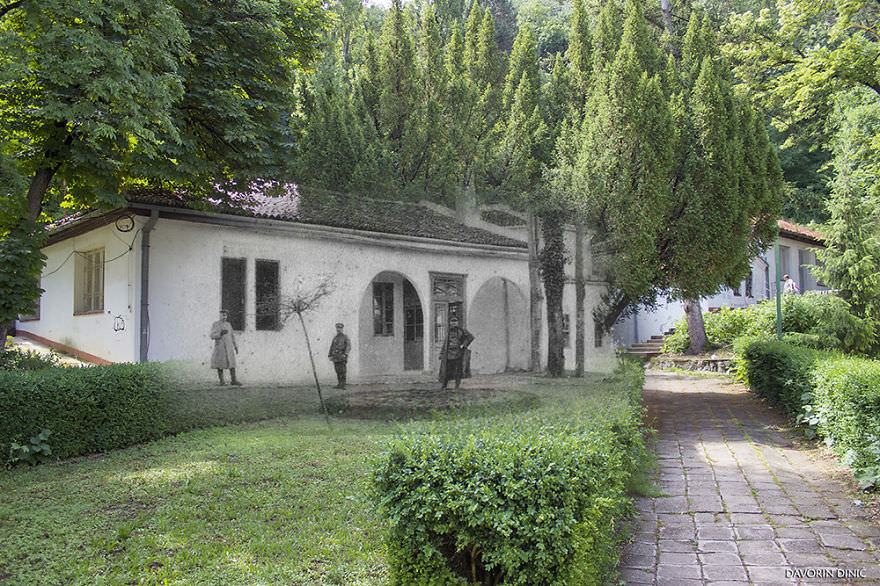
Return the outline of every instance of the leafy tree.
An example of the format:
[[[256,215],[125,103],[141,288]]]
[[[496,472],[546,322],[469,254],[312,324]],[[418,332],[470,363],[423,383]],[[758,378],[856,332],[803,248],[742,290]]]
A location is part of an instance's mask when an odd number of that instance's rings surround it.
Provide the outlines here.
[[[564,2],[544,2],[540,0],[529,0],[517,7],[517,19],[519,27],[526,25],[531,27],[536,37],[539,58],[543,63],[557,53],[565,53],[568,47],[569,37],[569,25],[571,6]]]
[[[581,104],[587,95],[592,71],[592,37],[589,25],[589,17],[584,0],[573,0],[570,24],[569,45],[567,54],[571,69],[573,82],[578,91]]]
[[[868,0],[830,0],[819,2],[808,0],[794,0],[786,2],[778,1],[774,10],[768,9],[733,16],[726,30],[725,53],[734,65],[737,74],[749,88],[751,95],[769,111],[778,127],[792,130],[791,141],[801,138],[826,142],[833,132],[826,124],[833,119],[835,96],[852,88],[864,88],[880,95],[880,70],[875,66],[880,50],[880,33],[876,3]]]
[[[737,283],[748,270],[749,257],[767,246],[775,233],[775,219],[780,203],[781,177],[775,153],[767,138],[763,123],[746,102],[734,95],[729,67],[718,55],[710,22],[692,15],[681,43],[680,61],[660,50],[668,45],[649,27],[640,4],[631,0],[625,6],[625,19],[618,48],[612,45],[615,13],[613,7],[602,10],[603,33],[597,37],[593,79],[574,163],[562,161],[560,179],[564,187],[571,190],[595,233],[594,250],[612,260],[604,266],[613,291],[601,320],[609,328],[625,310],[639,303],[652,303],[660,293],[690,301],[689,306],[698,308],[697,298],[715,293],[721,285]],[[700,351],[705,339],[700,312],[691,311],[691,351]]]
[[[313,60],[326,16],[317,0],[277,0],[258,3],[236,0],[220,3],[200,0],[17,0],[0,5],[0,166],[13,177],[2,181],[3,199],[21,222],[38,220],[46,207],[66,193],[75,205],[116,205],[120,199],[120,186],[139,182],[176,183],[202,193],[219,183],[234,187],[261,176],[284,178],[291,144],[289,127],[294,73]],[[2,290],[2,298],[16,293]]]
[[[514,42],[508,65],[508,69],[502,94],[502,108],[510,110],[516,92],[520,84],[524,82],[529,86],[525,90],[530,96],[531,105],[536,106],[541,84],[539,72],[536,40],[530,26],[525,25],[520,30]]]
[[[880,134],[880,100],[865,90],[856,90],[840,98],[834,118],[839,128],[831,144],[835,175],[832,185],[832,197],[829,201],[830,220],[821,228],[828,248],[817,250],[817,257],[822,263],[815,272],[828,285],[837,290],[838,294],[850,303],[858,315],[880,321],[880,204],[880,167],[877,163],[876,140],[870,140]]]
[[[412,179],[417,171],[415,161],[409,159],[408,142],[419,139],[413,135],[419,132],[411,120],[419,105],[418,80],[415,62],[415,52],[406,17],[400,0],[394,0],[380,39],[378,115],[377,123],[392,152],[398,155],[400,180],[404,183]]]
[[[298,150],[299,155],[293,163],[297,182],[302,185],[324,189],[365,193],[388,187],[386,181],[391,175],[384,148],[371,121],[364,116],[362,107],[358,107],[360,95],[356,93],[347,95],[346,86],[327,81],[315,90],[317,94],[310,93],[303,107],[303,128]]]
[[[516,13],[510,0],[484,0],[484,4],[491,17],[493,24],[493,45],[497,47],[502,52],[506,53],[511,50],[514,40],[518,33]]]
[[[25,222],[0,235],[0,354],[5,346],[9,324],[17,318],[19,314],[32,313],[36,308],[37,299],[42,292],[38,284],[38,279],[46,257],[39,250],[44,238],[34,223]]]
[[[433,0],[428,4],[431,8],[435,18],[442,40],[447,41],[452,33],[453,29],[457,28],[460,22],[465,19],[468,13],[469,3],[462,0]]]
[[[776,125],[789,132],[788,144],[803,141],[826,148],[832,155],[830,165],[834,173],[831,196],[827,203],[828,221],[820,230],[828,237],[828,248],[816,254],[826,266],[817,272],[828,285],[839,290],[861,316],[877,318],[878,268],[876,198],[880,195],[880,148],[877,144],[877,114],[880,109],[880,69],[875,65],[880,54],[880,20],[875,2],[832,0],[817,3],[798,0],[777,5],[773,10],[742,14],[731,19],[726,49],[753,97],[770,108]]]

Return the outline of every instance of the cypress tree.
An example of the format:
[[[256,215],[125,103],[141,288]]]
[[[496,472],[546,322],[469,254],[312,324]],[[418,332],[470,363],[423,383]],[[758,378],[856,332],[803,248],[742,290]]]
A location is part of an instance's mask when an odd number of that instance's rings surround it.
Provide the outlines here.
[[[560,155],[560,184],[568,183],[597,237],[594,252],[613,259],[604,266],[614,289],[602,318],[608,328],[622,312],[640,303],[652,304],[660,293],[687,301],[692,308],[698,298],[715,293],[720,286],[737,284],[749,269],[749,255],[770,243],[780,200],[780,171],[758,116],[733,94],[730,67],[719,57],[711,28],[694,13],[681,43],[682,55],[678,67],[672,55],[663,55],[658,47],[670,45],[650,32],[638,1],[628,0],[624,10],[626,18],[617,50],[613,49],[615,11],[608,6],[602,12],[594,44],[594,73],[583,125],[577,136],[578,154],[573,164]],[[701,316],[695,313],[691,340],[705,339]]]
[[[569,44],[567,55],[571,70],[572,78],[579,93],[579,100],[582,104],[587,95],[592,69],[592,41],[589,26],[589,19],[584,0],[573,0],[569,36]]]
[[[528,85],[527,91],[533,96],[537,97],[540,87],[540,82],[537,47],[536,39],[529,25],[525,24],[521,27],[515,40],[509,62],[502,98],[502,108],[507,111],[511,108],[514,97],[523,78]]]

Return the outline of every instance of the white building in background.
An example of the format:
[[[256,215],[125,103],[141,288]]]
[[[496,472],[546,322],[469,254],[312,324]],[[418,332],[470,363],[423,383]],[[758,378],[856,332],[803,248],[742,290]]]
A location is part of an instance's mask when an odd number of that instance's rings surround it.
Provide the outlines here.
[[[278,312],[266,309],[266,300],[311,288],[325,275],[332,278],[332,292],[305,316],[320,377],[335,381],[333,366],[326,357],[336,322],[343,322],[353,346],[348,365],[350,382],[414,375],[427,376],[437,372],[448,316],[456,314],[476,337],[471,347],[474,374],[527,369],[530,343],[528,259],[524,222],[517,214],[497,210],[456,220],[454,212],[432,205],[336,196],[307,204],[294,193],[278,197],[258,196],[247,210],[202,209],[172,192],[146,190],[130,193],[126,208],[75,215],[53,224],[44,253],[48,259],[41,278],[42,294],[38,313],[18,321],[17,332],[96,362],[181,361],[190,373],[209,382],[217,378],[209,366],[213,341],[207,336],[220,308],[228,309],[240,350],[237,367],[244,382],[304,383],[311,380],[311,368],[299,320],[282,321]],[[586,335],[586,370],[607,370],[614,362],[614,348],[589,326]],[[605,282],[589,280],[585,315],[590,316],[605,289]],[[574,369],[574,327],[567,331],[566,367]],[[565,292],[565,314],[575,316],[574,287],[572,278]],[[546,355],[546,317],[541,344]]]
[[[704,313],[724,307],[744,307],[768,299],[776,296],[775,279],[787,274],[796,281],[801,292],[828,289],[818,282],[808,267],[817,264],[815,249],[824,247],[824,240],[821,234],[806,227],[783,220],[778,220],[779,234],[779,270],[777,271],[774,245],[761,257],[753,259],[750,273],[736,289],[725,288],[717,294],[702,301],[702,309]],[[616,342],[624,346],[646,341],[653,336],[663,334],[675,326],[684,316],[683,303],[676,301],[668,300],[653,310],[643,308],[636,313],[618,322],[614,329]]]

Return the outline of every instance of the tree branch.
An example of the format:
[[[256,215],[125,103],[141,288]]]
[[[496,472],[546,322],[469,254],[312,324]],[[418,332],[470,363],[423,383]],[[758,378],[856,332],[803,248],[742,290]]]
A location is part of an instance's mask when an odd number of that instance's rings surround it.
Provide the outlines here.
[[[0,9],[0,19],[6,16],[6,14],[17,8],[19,8],[24,4],[26,0],[15,0],[9,4],[4,6]]]
[[[880,39],[880,34],[874,29],[863,25],[857,24],[851,24],[851,28],[857,29],[869,34],[877,39]]]

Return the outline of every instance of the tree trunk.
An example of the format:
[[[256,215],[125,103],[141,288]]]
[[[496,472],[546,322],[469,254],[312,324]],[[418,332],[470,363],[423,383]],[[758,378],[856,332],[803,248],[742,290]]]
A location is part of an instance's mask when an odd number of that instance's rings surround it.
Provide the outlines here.
[[[310,360],[319,400],[322,411],[324,413],[326,422],[329,424],[329,414],[327,409],[323,400],[319,379],[317,373],[306,325],[302,314],[298,312],[297,315],[300,321],[303,331],[307,346],[307,350]]]
[[[707,338],[700,303],[698,299],[689,299],[684,302],[685,313],[690,341],[686,354],[693,355],[701,353],[705,350],[707,343]]]
[[[576,305],[576,333],[575,348],[576,376],[582,377],[584,373],[585,351],[585,290],[584,267],[584,251],[585,229],[583,223],[579,222],[576,227],[575,260],[575,283]]]
[[[27,196],[28,206],[28,219],[33,222],[37,221],[41,213],[43,202],[51,180],[55,173],[55,170],[48,168],[43,168],[36,171],[29,188]]]
[[[7,334],[9,330],[9,322],[0,323],[0,353],[2,353],[5,349],[6,340]]]
[[[630,298],[618,292],[619,293],[609,295],[605,302],[605,310],[600,314],[594,312],[594,318],[601,323],[603,332],[610,332],[612,328],[620,317],[629,307],[634,302]]]
[[[529,367],[532,372],[539,372],[541,368],[541,335],[542,329],[543,295],[541,287],[538,252],[539,240],[539,223],[535,212],[529,212],[528,217],[528,241],[529,261],[530,313],[530,356]]]
[[[545,243],[541,255],[541,275],[543,279],[547,305],[548,333],[548,345],[547,372],[554,377],[564,376],[564,352],[565,342],[563,334],[563,294],[565,282],[565,250],[563,225],[559,214],[550,213],[542,219],[542,230]]]
[[[671,7],[670,0],[661,0],[661,9],[663,16],[664,27],[671,36],[673,34],[672,25],[672,12]]]

